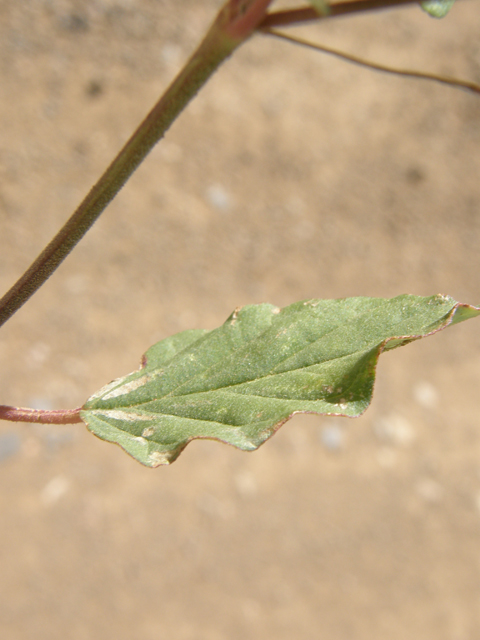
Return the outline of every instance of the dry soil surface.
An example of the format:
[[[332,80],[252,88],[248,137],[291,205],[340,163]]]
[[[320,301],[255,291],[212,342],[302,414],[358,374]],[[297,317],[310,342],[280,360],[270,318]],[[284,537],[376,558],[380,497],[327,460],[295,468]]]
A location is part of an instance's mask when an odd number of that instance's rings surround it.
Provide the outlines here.
[[[244,453],[214,442],[194,441],[170,468],[145,469],[116,447],[96,439],[83,428],[0,424],[0,637],[10,640],[238,640],[248,638],[275,640],[477,640],[480,636],[480,324],[474,320],[382,357],[372,407],[358,420],[309,416],[295,418],[257,452]],[[0,403],[49,408],[73,408],[112,379],[137,368],[142,353],[154,342],[183,329],[218,327],[237,305],[267,301],[282,306],[303,298],[448,293],[462,302],[480,303],[480,98],[436,84],[375,73],[265,36],[257,36],[223,66],[48,284],[1,331]],[[59,228],[187,58],[222,2],[217,0],[0,0],[0,286],[6,291]],[[377,61],[480,81],[480,2],[461,0],[445,20],[432,20],[416,6],[374,15],[339,19],[298,29],[298,33]]]

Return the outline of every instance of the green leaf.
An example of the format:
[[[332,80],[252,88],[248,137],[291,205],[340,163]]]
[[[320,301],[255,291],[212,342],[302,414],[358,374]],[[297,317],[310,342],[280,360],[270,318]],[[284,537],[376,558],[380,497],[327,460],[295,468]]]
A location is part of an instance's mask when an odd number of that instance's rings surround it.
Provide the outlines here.
[[[330,5],[328,1],[326,0],[309,0],[311,4],[316,11],[320,16],[328,16],[330,13]]]
[[[119,444],[140,462],[152,467],[172,462],[193,438],[212,438],[248,451],[256,449],[295,413],[308,412],[329,415],[358,416],[365,411],[371,400],[378,357],[383,351],[395,348],[440,330],[451,324],[480,314],[480,309],[455,302],[452,298],[440,295],[426,298],[404,295],[392,299],[354,298],[335,300],[309,300],[293,304],[283,309],[267,304],[247,306],[236,310],[222,326],[212,331],[186,331],[164,340],[150,348],[145,355],[141,369],[111,383],[89,399],[80,414],[91,431],[100,438]]]
[[[425,0],[420,3],[422,8],[433,17],[438,18],[442,18],[447,15],[453,6],[456,0]]]

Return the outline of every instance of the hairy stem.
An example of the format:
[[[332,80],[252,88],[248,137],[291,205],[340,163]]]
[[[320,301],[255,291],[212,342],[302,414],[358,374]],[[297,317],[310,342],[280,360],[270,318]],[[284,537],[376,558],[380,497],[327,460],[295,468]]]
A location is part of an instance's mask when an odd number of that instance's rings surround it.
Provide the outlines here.
[[[262,19],[271,0],[250,0],[247,7],[244,1],[230,0],[224,6],[202,42],[189,61],[128,141],[71,217],[24,274],[0,301],[0,326],[14,314],[50,276],[84,235],[185,107],[220,65],[253,31]]]
[[[27,408],[22,408],[0,405],[0,419],[16,422],[41,423],[46,424],[72,424],[82,422],[80,415],[81,407],[70,410],[38,410]]]

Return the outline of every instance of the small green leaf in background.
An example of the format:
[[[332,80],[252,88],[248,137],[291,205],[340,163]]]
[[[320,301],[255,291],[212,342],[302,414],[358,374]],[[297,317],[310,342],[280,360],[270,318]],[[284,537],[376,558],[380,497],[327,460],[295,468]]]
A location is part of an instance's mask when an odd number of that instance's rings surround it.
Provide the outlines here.
[[[447,15],[453,6],[456,0],[424,0],[421,4],[422,9],[423,9],[433,17],[438,18],[442,18]]]
[[[141,369],[111,383],[89,399],[80,413],[89,430],[102,439],[118,444],[143,464],[152,467],[173,462],[192,438],[209,438],[225,442],[247,451],[255,450],[295,413],[307,412],[328,415],[356,417],[363,413],[371,401],[377,361],[381,353],[438,331],[449,325],[480,314],[480,309],[457,303],[450,297],[439,295],[426,298],[404,295],[392,299],[354,298],[331,300],[309,300],[293,304],[283,309],[267,304],[246,306],[235,311],[222,326],[212,331],[194,330],[183,332],[159,342],[146,352]]]
[[[316,11],[320,16],[328,16],[330,13],[330,5],[328,1],[326,0],[309,0],[311,4]]]

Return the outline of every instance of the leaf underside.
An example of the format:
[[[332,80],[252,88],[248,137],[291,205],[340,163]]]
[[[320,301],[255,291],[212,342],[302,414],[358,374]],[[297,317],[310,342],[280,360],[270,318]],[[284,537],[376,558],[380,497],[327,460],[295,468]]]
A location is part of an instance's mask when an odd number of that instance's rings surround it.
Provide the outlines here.
[[[377,361],[380,353],[434,333],[449,325],[480,314],[480,309],[458,303],[446,296],[419,297],[404,295],[392,299],[358,298],[302,301],[281,309],[269,304],[251,305],[236,310],[223,325],[213,331],[197,330],[184,331],[152,346],[144,356],[142,368],[109,384],[89,399],[82,409],[81,416],[90,431],[104,440],[117,443],[142,464],[152,467],[172,463],[191,440],[198,438],[216,439],[247,451],[256,449],[296,412],[355,417],[363,413],[371,402]]]

